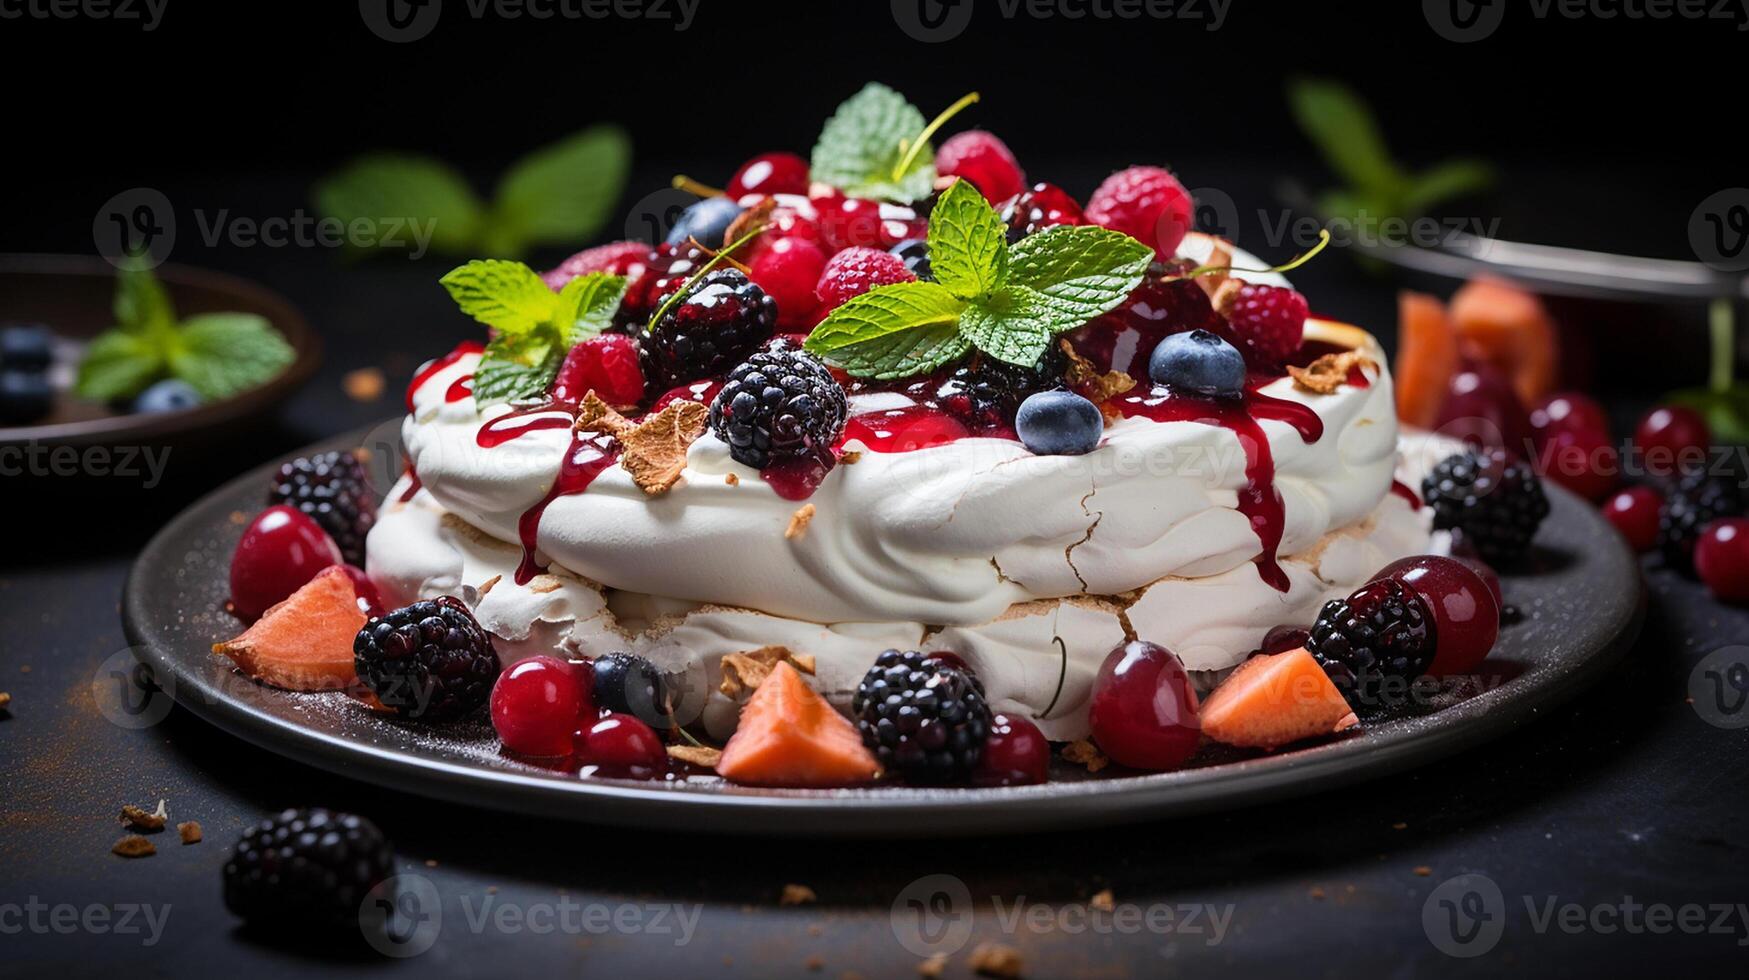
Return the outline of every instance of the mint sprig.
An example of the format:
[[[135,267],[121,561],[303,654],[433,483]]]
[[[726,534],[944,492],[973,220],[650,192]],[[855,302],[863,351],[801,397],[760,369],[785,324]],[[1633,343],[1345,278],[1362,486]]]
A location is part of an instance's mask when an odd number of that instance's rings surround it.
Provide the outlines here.
[[[203,313],[179,322],[166,290],[149,268],[136,264],[121,269],[113,306],[116,324],[89,343],[79,367],[74,390],[80,397],[95,401],[113,401],[132,398],[156,381],[169,377],[184,380],[207,401],[227,398],[272,379],[295,359],[295,351],[264,316],[239,312]]]
[[[1052,227],[1009,247],[1000,217],[971,184],[960,179],[944,192],[931,213],[928,244],[936,282],[909,282],[878,287],[839,306],[810,333],[805,348],[855,376],[890,379],[925,373],[977,349],[999,360],[1023,366],[1035,365],[1058,335],[1118,306],[1141,282],[1154,255],[1150,247],[1121,233],[1091,226]]]
[[[904,96],[879,82],[871,82],[839,106],[824,127],[810,155],[810,177],[832,185],[851,196],[896,201],[916,201],[931,194],[935,177],[934,152],[927,148],[925,117]],[[920,142],[925,148],[915,153]]]
[[[369,222],[377,231],[378,247],[398,244],[416,248],[427,235],[429,247],[443,254],[483,253],[515,259],[534,246],[572,244],[593,238],[606,223],[625,186],[631,159],[630,139],[616,126],[596,126],[526,155],[501,176],[492,203],[484,201],[461,175],[438,159],[414,155],[378,154],[361,157],[319,183],[314,190],[315,205],[323,215],[346,223]]]
[[[552,381],[571,346],[609,327],[628,286],[625,277],[594,273],[574,278],[555,294],[531,268],[519,262],[503,260],[474,260],[449,272],[440,280],[462,311],[495,330],[474,375],[473,392],[478,407],[539,397]]]

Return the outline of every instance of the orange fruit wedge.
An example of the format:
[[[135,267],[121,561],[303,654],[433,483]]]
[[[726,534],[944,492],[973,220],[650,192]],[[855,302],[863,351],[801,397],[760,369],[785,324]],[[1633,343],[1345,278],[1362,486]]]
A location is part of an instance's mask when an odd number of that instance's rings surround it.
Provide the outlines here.
[[[724,749],[716,771],[726,779],[748,786],[810,788],[842,787],[870,782],[880,774],[879,763],[864,745],[855,727],[817,694],[787,662],[780,662],[742,708],[738,727]]]
[[[1451,298],[1450,313],[1464,354],[1493,364],[1507,376],[1523,405],[1533,405],[1556,387],[1559,370],[1559,342],[1554,322],[1538,297],[1533,293],[1498,279],[1478,278],[1467,283]]]
[[[1399,328],[1397,356],[1393,371],[1398,418],[1404,423],[1430,429],[1435,425],[1460,362],[1457,336],[1443,304],[1433,296],[1405,291],[1399,294]]]
[[[1201,709],[1202,733],[1219,742],[1240,747],[1273,748],[1304,739],[1326,736],[1337,731],[1352,709],[1309,652],[1303,648],[1273,655],[1258,655],[1241,664],[1204,702]]]
[[[285,600],[271,607],[239,637],[213,645],[213,652],[230,658],[243,672],[257,681],[289,690],[308,691],[341,689],[356,684],[353,648],[354,639],[368,618],[360,609],[352,580],[340,566],[327,567]]]

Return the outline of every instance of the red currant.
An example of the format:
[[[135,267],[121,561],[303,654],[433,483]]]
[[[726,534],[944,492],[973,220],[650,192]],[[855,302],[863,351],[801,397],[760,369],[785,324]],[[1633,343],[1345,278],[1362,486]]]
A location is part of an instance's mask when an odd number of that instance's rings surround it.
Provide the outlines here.
[[[1427,673],[1433,676],[1463,675],[1473,672],[1492,649],[1498,636],[1500,620],[1500,604],[1490,586],[1472,567],[1460,560],[1437,556],[1426,555],[1402,558],[1381,570],[1376,579],[1392,579],[1413,590],[1421,597],[1434,620],[1433,637],[1437,651]]]
[[[573,736],[586,702],[577,680],[577,673],[565,662],[553,657],[541,655],[519,661],[500,674],[493,687],[490,698],[490,714],[495,729],[505,748],[524,755],[547,757],[569,755],[573,750]]]
[[[990,730],[979,765],[972,777],[973,785],[980,786],[1034,785],[1046,782],[1050,751],[1049,743],[1035,724],[1024,718],[998,713],[992,717]]]
[[[1642,418],[1635,430],[1634,443],[1644,457],[1643,461],[1648,472],[1663,475],[1704,464],[1706,453],[1711,444],[1711,434],[1705,419],[1696,411],[1682,406],[1666,406],[1653,409]]]
[[[1157,771],[1175,769],[1187,761],[1196,750],[1200,735],[1197,698],[1179,658],[1164,647],[1136,640],[1112,650],[1097,673],[1090,710],[1090,721],[1095,742],[1106,755],[1120,764],[1139,769]]]
[[[296,509],[283,505],[276,505],[261,512],[246,529],[234,553],[229,574],[232,608],[239,617],[252,620],[299,589],[323,569],[343,562],[339,548],[328,534],[312,519]]]
[[[1694,562],[1697,573],[1715,597],[1726,602],[1749,603],[1749,518],[1723,518],[1707,524],[1695,546]]]
[[[584,763],[597,767],[601,774],[634,778],[651,778],[665,770],[668,758],[662,740],[651,727],[632,715],[620,713],[607,713],[578,736],[575,748]]]
[[[1659,517],[1663,504],[1663,496],[1651,487],[1634,486],[1617,493],[1602,505],[1602,513],[1624,536],[1631,548],[1640,553],[1650,552],[1656,546],[1659,532]]]
[[[736,171],[725,188],[725,196],[737,202],[746,195],[806,194],[809,186],[809,166],[807,161],[793,153],[773,152],[759,155],[747,161]]]
[[[640,364],[637,344],[631,337],[621,334],[600,334],[586,339],[574,346],[567,355],[553,382],[552,395],[554,402],[573,407],[578,405],[591,390],[611,406],[622,407],[637,405],[644,397],[645,380]]]

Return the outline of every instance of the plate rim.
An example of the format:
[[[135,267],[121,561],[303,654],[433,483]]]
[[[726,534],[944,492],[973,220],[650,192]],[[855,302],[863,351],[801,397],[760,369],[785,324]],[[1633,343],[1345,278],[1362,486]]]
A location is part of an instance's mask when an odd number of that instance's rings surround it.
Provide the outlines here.
[[[216,691],[149,634],[144,580],[151,569],[213,525],[215,512],[235,510],[232,498],[265,481],[281,462],[277,458],[223,483],[184,509],[155,534],[130,567],[122,597],[123,628],[136,659],[172,678],[171,697],[193,715],[251,744],[312,767],[419,796],[494,810],[592,823],[758,836],[778,834],[830,837],[966,836],[1163,819],[1310,795],[1433,762],[1517,728],[1596,681],[1619,661],[1641,632],[1647,604],[1643,576],[1624,542],[1612,541],[1609,551],[1632,567],[1632,594],[1613,606],[1607,639],[1577,663],[1507,697],[1507,683],[1435,712],[1446,721],[1382,740],[1357,737],[1197,769],[1021,787],[928,789],[896,787],[861,790],[773,790],[715,786],[706,793],[625,781],[514,772],[358,742],[278,717]],[[381,423],[292,451],[294,455],[352,446]],[[1578,509],[1600,528],[1608,528],[1602,517],[1569,492],[1549,485],[1556,508]],[[897,816],[927,816],[922,826],[893,819]]]

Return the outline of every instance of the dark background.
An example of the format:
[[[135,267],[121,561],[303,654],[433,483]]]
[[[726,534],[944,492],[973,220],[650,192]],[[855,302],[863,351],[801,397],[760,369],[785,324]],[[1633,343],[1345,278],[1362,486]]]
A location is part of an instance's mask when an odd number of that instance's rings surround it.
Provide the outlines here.
[[[926,46],[900,32],[886,3],[703,2],[688,32],[664,22],[472,18],[453,0],[429,38],[396,46],[370,33],[353,3],[204,4],[172,0],[158,29],[87,19],[0,19],[0,79],[7,93],[0,251],[92,252],[92,219],[110,196],[136,186],[163,190],[182,224],[173,261],[245,274],[290,298],[326,339],[323,370],[271,421],[207,453],[180,453],[158,489],[7,480],[8,546],[0,549],[0,685],[15,701],[0,717],[2,902],[172,902],[167,938],[150,951],[115,936],[8,935],[0,974],[174,974],[201,967],[260,975],[322,969],[363,972],[797,975],[818,954],[825,975],[913,975],[887,928],[887,905],[919,873],[953,872],[978,896],[1072,904],[1109,885],[1120,901],[1233,903],[1236,931],[1217,948],[1184,938],[1050,935],[1025,943],[1030,975],[1150,976],[1169,971],[1357,976],[1498,971],[1594,977],[1690,960],[1741,963],[1737,937],[1534,933],[1520,914],[1497,949],[1476,965],[1438,955],[1421,929],[1420,908],[1434,884],[1465,871],[1488,873],[1508,892],[1581,903],[1746,901],[1744,736],[1707,727],[1683,701],[1693,661],[1745,633],[1745,615],[1712,604],[1695,585],[1653,568],[1648,627],[1617,678],[1514,737],[1419,772],[1291,804],[1127,829],[967,842],[750,844],[553,824],[411,800],[276,759],[178,712],[143,733],[110,726],[91,704],[90,683],[104,660],[124,647],[115,606],[131,557],[164,520],[224,478],[318,438],[393,416],[399,387],[420,360],[477,331],[434,284],[452,260],[382,256],[360,262],[322,248],[205,247],[194,228],[195,211],[264,219],[311,212],[310,184],[362,151],[396,149],[434,154],[464,169],[482,192],[521,153],[600,120],[622,123],[635,139],[635,174],[619,213],[681,171],[719,184],[744,157],[773,148],[806,153],[831,108],[871,77],[896,86],[929,115],[974,88],[985,100],[953,123],[998,131],[1030,172],[1084,197],[1107,172],[1130,163],[1170,163],[1190,185],[1226,189],[1245,212],[1279,211],[1284,181],[1320,188],[1330,175],[1286,114],[1282,79],[1299,72],[1345,79],[1375,104],[1397,156],[1414,168],[1456,155],[1485,156],[1503,173],[1498,189],[1449,212],[1499,222],[1505,237],[1686,259],[1689,214],[1710,192],[1744,182],[1734,143],[1746,36],[1722,21],[1537,20],[1516,4],[1495,36],[1469,45],[1442,40],[1414,3],[1321,5],[1235,0],[1220,31],[1181,21],[1006,20],[982,0],[962,37]],[[318,943],[265,944],[236,932],[217,895],[222,851],[246,824],[284,805],[332,805],[371,815],[398,842],[403,868],[428,875],[450,900],[499,888],[507,900],[682,901],[706,906],[699,939],[683,950],[626,937],[447,935],[432,953],[406,962],[323,954]],[[1570,382],[1594,389],[1624,424],[1661,390],[1705,375],[1697,310],[1587,307],[1567,317]],[[1294,274],[1318,310],[1391,335],[1398,282],[1331,254]],[[108,855],[118,805],[159,799],[207,826],[208,842],[131,863]],[[341,376],[364,366],[385,371],[389,393],[366,403],[342,395]],[[820,905],[779,909],[775,895],[790,880],[813,885]]]

